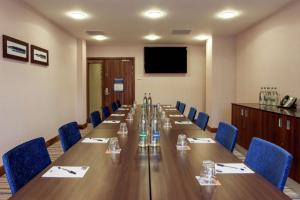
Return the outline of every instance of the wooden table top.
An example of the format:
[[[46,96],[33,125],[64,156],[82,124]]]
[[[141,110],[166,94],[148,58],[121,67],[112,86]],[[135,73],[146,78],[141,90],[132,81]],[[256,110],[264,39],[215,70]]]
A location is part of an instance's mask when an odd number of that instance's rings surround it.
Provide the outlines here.
[[[219,144],[189,144],[192,150],[186,151],[176,151],[177,135],[183,132],[189,136],[206,137],[211,137],[211,134],[200,130],[196,125],[174,125],[173,121],[178,119],[171,119],[173,127],[168,129],[162,128],[161,135],[161,147],[157,149],[148,148],[144,149],[138,148],[138,123],[141,112],[137,112],[134,117],[134,122],[128,122],[129,135],[125,136],[118,136],[120,145],[122,150],[120,155],[104,154],[107,148],[107,144],[84,144],[79,142],[14,195],[11,199],[39,200],[44,199],[65,199],[79,200],[86,199],[103,199],[107,200],[114,199],[130,199],[134,200],[153,199],[225,199],[270,199],[274,200],[279,199],[289,199],[286,195],[282,193],[261,177],[255,174],[241,175],[217,175],[222,185],[220,186],[200,186],[195,178],[195,176],[200,174],[201,165],[203,160],[212,160],[216,162],[241,162],[232,154]],[[57,178],[43,178],[41,177],[52,165],[73,166],[91,166],[84,178],[77,179]],[[120,124],[104,124],[102,123],[88,134],[87,137],[115,137]],[[110,117],[109,120],[118,120],[125,121],[123,117]],[[171,113],[179,114],[175,111],[166,111],[167,114]],[[125,111],[117,111],[117,113],[128,113]]]

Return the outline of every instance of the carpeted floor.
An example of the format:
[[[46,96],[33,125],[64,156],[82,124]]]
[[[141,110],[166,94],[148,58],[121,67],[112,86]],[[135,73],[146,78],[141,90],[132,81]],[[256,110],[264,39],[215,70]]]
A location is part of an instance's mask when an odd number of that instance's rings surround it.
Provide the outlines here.
[[[291,199],[296,200],[300,200],[300,185],[295,182],[294,181],[289,179],[284,190],[284,193],[288,195]],[[0,200],[7,200],[11,195],[11,193],[7,182],[5,174],[4,176],[0,177]],[[48,150],[52,161],[54,161],[63,154],[63,151],[60,145],[60,142],[58,142],[48,147]],[[245,151],[240,149],[235,149],[233,153],[238,158],[243,161],[245,160]],[[91,125],[90,125],[85,129],[80,132],[83,136],[88,133],[91,129]]]

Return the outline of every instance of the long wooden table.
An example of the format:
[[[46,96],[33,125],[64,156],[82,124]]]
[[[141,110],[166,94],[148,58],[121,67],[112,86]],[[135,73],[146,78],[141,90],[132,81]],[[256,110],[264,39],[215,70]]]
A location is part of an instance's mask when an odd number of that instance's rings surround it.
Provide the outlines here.
[[[172,128],[167,129],[161,128],[161,147],[156,149],[148,148],[144,149],[138,148],[138,123],[140,115],[140,108],[138,108],[133,122],[128,122],[129,134],[126,136],[118,136],[122,150],[120,155],[115,155],[105,154],[107,144],[84,144],[79,142],[70,149],[56,161],[31,181],[10,199],[40,200],[57,199],[87,200],[102,199],[106,200],[115,199],[129,199],[133,200],[154,199],[190,199],[228,199],[232,200],[237,199],[270,199],[274,200],[281,199],[289,199],[286,195],[282,193],[260,176],[255,174],[239,175],[217,175],[222,185],[220,186],[200,186],[195,178],[195,176],[200,174],[201,165],[203,160],[212,160],[216,162],[242,162],[233,155],[222,146],[218,144],[189,144],[192,150],[186,151],[177,151],[176,148],[177,137],[179,133],[184,133],[189,136],[206,137],[211,137],[210,133],[202,131],[195,125],[175,125],[173,120],[188,120],[185,118],[176,118],[172,119]],[[43,178],[41,177],[52,165],[75,166],[91,166],[84,178],[78,179],[56,178]],[[102,123],[88,134],[87,137],[110,137],[117,136],[116,132],[119,128],[119,124],[106,124]],[[124,117],[110,117],[109,120],[119,120],[124,121]],[[167,115],[172,114],[178,114],[178,111],[166,111]],[[118,111],[115,113],[127,113],[127,111]]]

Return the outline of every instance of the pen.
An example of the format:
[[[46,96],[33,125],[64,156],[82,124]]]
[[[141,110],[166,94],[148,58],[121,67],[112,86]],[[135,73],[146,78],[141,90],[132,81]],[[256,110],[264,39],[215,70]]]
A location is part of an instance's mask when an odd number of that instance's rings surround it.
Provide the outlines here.
[[[225,167],[237,169],[244,171],[246,169],[237,167],[225,165],[223,164],[219,164],[219,163],[216,165],[223,167]]]
[[[71,170],[66,169],[59,166],[58,165],[58,169],[59,169],[69,172],[67,173],[75,174],[77,173]]]

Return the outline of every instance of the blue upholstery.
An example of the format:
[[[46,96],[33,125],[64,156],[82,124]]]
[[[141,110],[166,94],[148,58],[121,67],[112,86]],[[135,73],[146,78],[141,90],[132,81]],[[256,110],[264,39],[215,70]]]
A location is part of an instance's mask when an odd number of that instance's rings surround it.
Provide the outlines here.
[[[62,147],[64,151],[65,152],[81,139],[81,136],[77,122],[71,122],[69,123],[64,125],[58,129],[59,134]]]
[[[118,108],[118,107],[116,102],[112,102],[112,111],[115,112]]]
[[[197,109],[193,107],[191,107],[188,115],[188,119],[192,121],[193,122],[195,118],[196,112],[197,114]]]
[[[48,166],[51,162],[44,138],[40,137],[29,141],[19,145],[9,151],[3,155],[3,163],[8,182],[11,190],[12,194],[14,194],[25,185],[39,173]]]
[[[245,164],[257,173],[264,177],[281,191],[283,191],[286,181],[288,177],[292,162],[293,158],[290,153],[278,146],[274,144],[264,140],[257,138],[253,138],[250,145],[249,150],[246,157]]]
[[[120,100],[117,100],[116,102],[119,109],[121,107],[121,103]]]
[[[222,144],[222,145],[230,151],[232,152],[235,146],[237,138],[238,133],[238,129],[232,125],[228,124],[224,122],[220,122],[218,128],[216,135],[215,140]]]
[[[186,104],[181,102],[179,107],[179,111],[182,115],[183,114],[185,110]]]
[[[95,111],[91,113],[91,121],[94,128],[97,126],[102,122],[99,111]]]
[[[180,102],[181,101],[177,101],[176,104],[176,106],[175,106],[177,110],[179,110]]]
[[[108,106],[104,106],[103,108],[102,106],[102,111],[104,119],[108,118],[110,115],[109,107]]]
[[[199,125],[197,126],[203,130],[206,130],[207,125],[209,120],[209,116],[208,114],[204,112],[200,112],[198,115],[198,116],[195,123],[197,124],[195,125]]]

